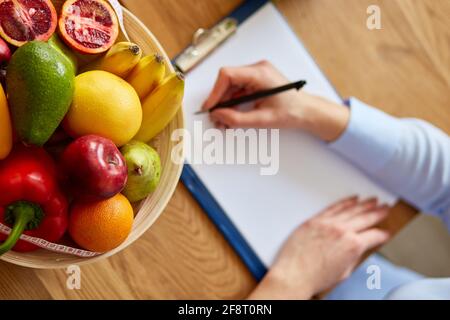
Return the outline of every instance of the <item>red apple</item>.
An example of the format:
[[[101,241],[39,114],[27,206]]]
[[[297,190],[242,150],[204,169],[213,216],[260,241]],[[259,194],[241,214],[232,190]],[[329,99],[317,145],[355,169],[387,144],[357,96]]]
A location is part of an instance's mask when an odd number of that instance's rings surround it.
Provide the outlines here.
[[[0,37],[0,63],[6,62],[10,62],[9,61],[11,57],[11,51],[9,47],[6,42],[2,39]]]
[[[61,157],[62,172],[70,188],[76,196],[82,196],[94,199],[100,199],[109,198],[122,191],[126,184],[127,180],[127,168],[126,163],[122,155],[115,145],[111,140],[95,135],[87,135],[79,138],[72,142],[64,151]]]

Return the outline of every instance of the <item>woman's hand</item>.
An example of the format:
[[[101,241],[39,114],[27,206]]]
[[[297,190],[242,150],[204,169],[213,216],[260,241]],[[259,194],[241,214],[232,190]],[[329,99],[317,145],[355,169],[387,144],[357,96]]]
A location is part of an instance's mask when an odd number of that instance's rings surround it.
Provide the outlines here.
[[[256,128],[279,127],[297,127],[299,121],[302,116],[302,95],[307,101],[309,97],[305,94],[291,90],[280,94],[255,102],[253,110],[246,112],[241,112],[235,109],[220,109],[211,113],[211,118],[220,125],[224,125],[228,127],[247,127]],[[247,95],[258,91],[280,86],[289,83],[289,80],[269,63],[264,61],[252,65],[241,67],[229,67],[221,69],[212,92],[204,104],[203,110],[207,110],[219,102],[242,95]]]
[[[299,227],[289,238],[280,252],[276,261],[263,280],[249,298],[254,299],[309,299],[319,293],[331,288],[350,275],[352,271],[357,265],[366,251],[374,248],[386,242],[389,238],[389,234],[385,231],[374,227],[388,216],[388,205],[378,205],[375,199],[360,201],[355,197],[340,201],[326,209]]]
[[[221,109],[213,111],[210,116],[217,127],[226,128],[295,128],[302,129],[311,133],[326,141],[333,141],[344,131],[349,119],[349,112],[348,108],[333,103],[321,98],[308,94],[304,91],[291,90],[286,92],[256,101],[250,111],[242,111],[233,108]],[[276,69],[273,65],[266,61],[262,61],[253,65],[241,67],[230,67],[221,69],[213,89],[203,106],[203,110],[208,110],[219,102],[228,100],[231,98],[287,84],[289,80]]]

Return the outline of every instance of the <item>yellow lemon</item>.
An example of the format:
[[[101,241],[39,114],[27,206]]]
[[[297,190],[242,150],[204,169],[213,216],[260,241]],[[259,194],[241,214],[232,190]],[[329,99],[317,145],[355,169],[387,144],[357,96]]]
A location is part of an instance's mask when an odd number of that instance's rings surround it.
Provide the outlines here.
[[[142,109],[139,97],[133,87],[124,80],[108,72],[102,71],[91,71],[78,75],[75,80],[75,89],[72,104],[63,123],[64,128],[68,134],[75,138],[89,134],[95,134],[110,139],[118,146],[124,145],[132,139],[140,128],[142,120]]]

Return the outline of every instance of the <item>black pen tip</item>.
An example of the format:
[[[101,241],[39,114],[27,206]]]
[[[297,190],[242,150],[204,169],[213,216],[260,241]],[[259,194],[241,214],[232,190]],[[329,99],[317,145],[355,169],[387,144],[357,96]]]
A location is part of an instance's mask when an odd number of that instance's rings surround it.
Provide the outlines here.
[[[304,87],[307,83],[305,80],[300,80],[302,81],[297,82],[297,84],[295,88],[297,89],[295,90],[299,90]]]

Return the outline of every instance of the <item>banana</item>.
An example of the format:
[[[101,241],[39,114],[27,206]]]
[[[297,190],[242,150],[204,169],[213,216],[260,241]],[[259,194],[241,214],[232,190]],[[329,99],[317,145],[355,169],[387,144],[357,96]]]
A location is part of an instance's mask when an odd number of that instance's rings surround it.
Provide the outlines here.
[[[141,100],[142,100],[146,97],[160,84],[164,77],[165,73],[165,66],[163,58],[158,54],[143,57],[140,61],[128,76],[125,80],[132,85],[138,94]]]
[[[183,75],[179,73],[174,73],[168,77],[147,97],[143,100],[143,119],[141,127],[134,139],[143,142],[148,142],[165,128],[175,116],[181,106],[184,94],[184,88],[185,84]]]
[[[124,79],[132,70],[136,66],[140,60],[142,55],[142,51],[140,47],[136,44],[128,42],[119,42],[112,46],[104,56],[94,61],[86,66],[82,71],[83,72],[94,70],[101,70],[109,72],[114,74]]]

